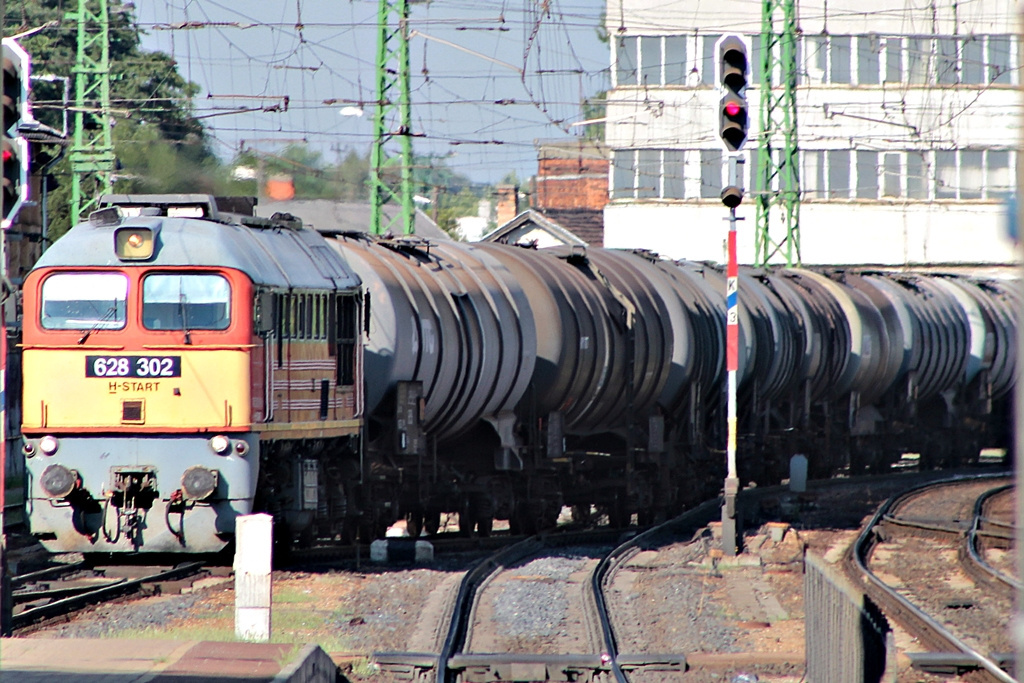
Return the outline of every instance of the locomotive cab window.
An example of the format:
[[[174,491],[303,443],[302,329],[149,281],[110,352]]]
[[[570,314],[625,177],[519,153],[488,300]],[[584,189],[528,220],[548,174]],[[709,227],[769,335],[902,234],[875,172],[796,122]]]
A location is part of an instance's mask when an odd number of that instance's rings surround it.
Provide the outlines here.
[[[125,327],[128,278],[122,273],[81,272],[77,273],[57,273],[50,276],[42,283],[40,321],[44,329],[58,330],[67,329],[121,329]]]
[[[143,325],[149,330],[224,330],[230,325],[230,286],[225,277],[214,274],[149,274],[143,281],[143,296],[142,311]]]

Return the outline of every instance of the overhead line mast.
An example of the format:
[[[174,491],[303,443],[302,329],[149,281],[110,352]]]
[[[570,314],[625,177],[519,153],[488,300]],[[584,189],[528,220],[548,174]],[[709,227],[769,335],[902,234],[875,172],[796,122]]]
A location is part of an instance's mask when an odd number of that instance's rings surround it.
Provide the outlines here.
[[[66,18],[77,22],[77,54],[75,68],[74,136],[69,156],[72,170],[71,225],[76,224],[95,207],[100,195],[112,193],[115,160],[110,119],[110,105],[109,14],[107,0],[95,0],[97,11],[89,10],[90,0],[78,0],[78,11],[65,14]]]
[[[415,233],[412,181],[411,117],[409,39],[408,19],[409,15],[409,0],[380,0],[378,19],[378,47],[375,77],[377,98],[374,116],[374,136],[370,163],[371,231],[375,234],[394,232],[393,228],[401,224],[401,232],[407,235]],[[400,145],[400,156],[388,158],[385,146],[397,137]],[[384,215],[383,208],[392,199],[401,207],[399,213],[389,219]]]
[[[800,188],[797,134],[796,85],[797,76],[796,53],[796,0],[763,0],[760,63],[761,99],[760,103],[761,129],[758,150],[757,174],[754,188],[756,195],[755,266],[766,266],[777,253],[783,255],[787,266],[799,265],[801,261],[799,228]],[[777,72],[780,81],[777,88],[773,81]],[[782,222],[773,230],[771,224],[773,220]]]

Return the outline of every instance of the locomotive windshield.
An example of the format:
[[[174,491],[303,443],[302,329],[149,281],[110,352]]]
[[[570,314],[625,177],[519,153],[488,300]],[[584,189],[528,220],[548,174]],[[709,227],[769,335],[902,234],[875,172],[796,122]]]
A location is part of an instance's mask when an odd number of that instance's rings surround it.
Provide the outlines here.
[[[143,296],[142,313],[143,325],[151,330],[224,330],[230,325],[230,286],[226,278],[215,274],[149,274],[143,281]]]
[[[56,273],[48,277],[42,284],[41,322],[42,328],[55,330],[72,329],[123,329],[126,322],[126,304],[128,285],[128,278],[122,273],[81,272],[77,273]]]

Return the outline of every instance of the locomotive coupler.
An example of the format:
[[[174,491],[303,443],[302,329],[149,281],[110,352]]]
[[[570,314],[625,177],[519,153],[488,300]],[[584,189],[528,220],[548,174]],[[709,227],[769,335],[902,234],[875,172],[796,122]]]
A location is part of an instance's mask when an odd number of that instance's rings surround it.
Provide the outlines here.
[[[156,469],[152,466],[143,466],[141,467],[115,467],[111,469],[111,501],[114,506],[119,507],[148,509],[158,494],[157,490]]]

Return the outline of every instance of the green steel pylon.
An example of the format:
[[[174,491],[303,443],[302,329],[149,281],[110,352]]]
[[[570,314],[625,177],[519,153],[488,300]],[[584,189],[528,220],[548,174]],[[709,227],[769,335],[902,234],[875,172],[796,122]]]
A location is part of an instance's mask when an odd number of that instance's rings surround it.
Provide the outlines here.
[[[109,16],[107,0],[78,0],[78,11],[65,14],[66,19],[77,22],[77,57],[73,73],[75,77],[74,129],[72,146],[69,155],[72,172],[72,193],[71,222],[74,226],[95,207],[100,195],[111,192],[115,163],[110,116]],[[89,7],[91,3],[99,9],[93,12]]]
[[[374,117],[374,139],[370,162],[371,229],[374,234],[384,234],[400,223],[404,234],[414,234],[414,209],[412,185],[412,168],[410,82],[408,32],[409,0],[380,0],[378,19],[379,27],[376,72],[377,99]],[[400,213],[388,221],[383,214],[383,206],[394,199],[401,207]],[[400,147],[400,156],[389,158],[384,147],[397,137]],[[400,172],[396,190],[395,168]]]
[[[777,254],[783,254],[787,265],[799,265],[801,261],[799,229],[800,189],[797,134],[796,84],[797,76],[796,53],[796,0],[763,0],[760,67],[761,93],[760,109],[761,129],[758,153],[755,250],[755,265],[764,266]],[[773,216],[783,224],[772,232],[771,223]],[[777,70],[781,75],[778,85],[772,82]],[[781,18],[781,28],[776,28],[776,20]]]

